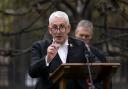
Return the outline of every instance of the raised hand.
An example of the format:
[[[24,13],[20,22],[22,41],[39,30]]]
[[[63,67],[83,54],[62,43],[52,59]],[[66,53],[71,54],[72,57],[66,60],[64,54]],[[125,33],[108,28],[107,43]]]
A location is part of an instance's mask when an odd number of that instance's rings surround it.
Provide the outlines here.
[[[51,62],[56,55],[58,50],[60,46],[61,45],[55,42],[54,42],[48,47],[47,52],[47,61],[48,63]]]

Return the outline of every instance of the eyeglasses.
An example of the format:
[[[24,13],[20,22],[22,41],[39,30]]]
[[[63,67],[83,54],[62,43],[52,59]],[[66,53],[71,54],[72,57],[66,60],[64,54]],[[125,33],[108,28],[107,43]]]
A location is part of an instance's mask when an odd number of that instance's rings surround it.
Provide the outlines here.
[[[57,33],[57,31],[64,32],[65,32],[66,28],[66,26],[62,24],[58,25],[53,25],[51,29],[51,30],[53,33]]]

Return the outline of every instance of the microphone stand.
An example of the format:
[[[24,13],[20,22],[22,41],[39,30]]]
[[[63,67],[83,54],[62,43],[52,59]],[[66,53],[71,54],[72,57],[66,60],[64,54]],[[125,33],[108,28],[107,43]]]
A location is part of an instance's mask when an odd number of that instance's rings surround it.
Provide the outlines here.
[[[86,45],[85,43],[85,47],[87,47],[87,50],[89,52],[85,53],[85,57],[87,62],[87,67],[88,69],[90,82],[89,89],[96,89],[93,83],[91,70],[91,67],[89,63],[91,63],[89,61],[89,57],[90,55],[91,57],[90,52],[88,49],[89,49]]]
[[[87,49],[87,54],[85,51],[85,57],[87,62],[87,66],[89,75],[90,82],[89,89],[94,89],[98,89],[96,88],[95,87],[93,83],[91,70],[91,67],[89,63],[90,63],[89,60],[89,56],[91,56],[91,51],[89,47],[84,40],[80,39],[78,39],[84,42],[85,46]]]

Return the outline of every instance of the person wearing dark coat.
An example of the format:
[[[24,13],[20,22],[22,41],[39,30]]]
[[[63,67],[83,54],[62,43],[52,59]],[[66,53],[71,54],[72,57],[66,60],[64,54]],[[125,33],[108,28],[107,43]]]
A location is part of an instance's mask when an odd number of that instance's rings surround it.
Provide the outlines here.
[[[74,38],[68,36],[69,33],[71,29],[68,16],[65,12],[59,11],[55,11],[57,12],[54,12],[50,15],[49,20],[48,30],[50,34],[52,37],[52,39],[48,40],[41,40],[34,43],[33,42],[32,49],[32,58],[29,70],[29,75],[33,78],[37,78],[37,83],[35,87],[35,89],[59,89],[58,84],[59,83],[53,84],[53,83],[51,79],[49,78],[49,74],[56,70],[56,68],[62,64],[63,63],[86,63],[85,54],[87,50],[86,50],[84,42]],[[71,80],[67,80],[67,89],[87,89],[85,85],[85,80],[79,80],[73,79]]]
[[[75,37],[78,39],[83,41],[84,42],[85,42],[86,47],[90,55],[90,62],[95,62],[106,63],[107,61],[105,56],[103,52],[91,44],[91,42],[93,35],[93,23],[91,21],[87,20],[81,20],[78,24],[75,31]],[[96,87],[98,89],[103,89],[103,81],[98,79],[96,80],[94,80],[95,88]],[[95,82],[95,81],[99,81],[97,82]]]

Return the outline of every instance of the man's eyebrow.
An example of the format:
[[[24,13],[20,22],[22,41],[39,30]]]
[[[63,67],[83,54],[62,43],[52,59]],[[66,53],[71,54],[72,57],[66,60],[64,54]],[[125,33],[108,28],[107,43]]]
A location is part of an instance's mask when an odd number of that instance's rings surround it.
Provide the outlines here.
[[[60,23],[62,24],[52,24],[55,25],[65,25],[65,23]]]

